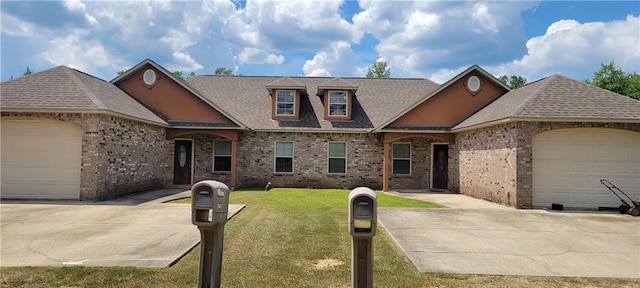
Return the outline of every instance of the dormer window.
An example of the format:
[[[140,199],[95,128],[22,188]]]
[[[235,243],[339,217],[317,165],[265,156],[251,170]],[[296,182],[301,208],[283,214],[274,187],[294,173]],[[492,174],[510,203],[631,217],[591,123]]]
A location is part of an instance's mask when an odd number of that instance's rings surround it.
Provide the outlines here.
[[[318,86],[318,95],[322,100],[324,108],[324,119],[330,121],[347,121],[352,120],[352,104],[354,100],[355,94],[358,88],[357,86],[341,78],[333,78]]]
[[[295,105],[296,99],[294,90],[276,90],[276,116],[294,116],[296,109]]]
[[[301,97],[307,95],[306,87],[298,82],[294,79],[287,77],[285,77],[268,84],[265,87],[272,99],[272,119],[277,120],[292,121],[299,120],[300,117]]]
[[[329,104],[328,102],[329,116],[332,117],[346,117],[348,109],[348,95],[347,91],[329,91]]]

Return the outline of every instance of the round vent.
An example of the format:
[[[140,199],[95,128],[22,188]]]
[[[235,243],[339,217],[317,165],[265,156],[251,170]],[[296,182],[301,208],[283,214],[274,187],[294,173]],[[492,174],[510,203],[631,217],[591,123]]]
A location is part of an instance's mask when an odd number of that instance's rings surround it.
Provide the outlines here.
[[[467,83],[467,88],[472,92],[477,92],[480,88],[480,79],[476,76],[472,76],[468,78]]]
[[[156,80],[157,80],[155,71],[151,69],[148,69],[144,72],[143,77],[143,81],[146,85],[150,86],[154,84],[155,84]]]

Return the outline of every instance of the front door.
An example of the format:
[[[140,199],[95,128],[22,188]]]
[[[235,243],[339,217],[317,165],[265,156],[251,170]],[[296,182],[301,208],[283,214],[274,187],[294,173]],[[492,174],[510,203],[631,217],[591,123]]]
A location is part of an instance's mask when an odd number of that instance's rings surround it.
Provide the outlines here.
[[[432,168],[433,174],[432,185],[432,189],[437,190],[448,190],[448,144],[433,144],[433,153]]]
[[[174,163],[174,184],[191,184],[192,141],[190,140],[175,140]]]

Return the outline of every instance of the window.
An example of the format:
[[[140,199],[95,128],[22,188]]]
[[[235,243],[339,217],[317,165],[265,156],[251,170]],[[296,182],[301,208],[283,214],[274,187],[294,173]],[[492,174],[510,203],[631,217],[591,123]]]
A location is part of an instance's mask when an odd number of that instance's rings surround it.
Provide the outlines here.
[[[231,141],[223,140],[214,140],[214,149],[213,154],[214,152],[213,171],[216,172],[231,172]]]
[[[411,174],[411,143],[393,143],[393,174],[407,175]]]
[[[293,173],[293,157],[294,153],[293,148],[293,142],[276,142],[275,150],[275,173]]]
[[[335,142],[337,143],[329,143],[328,156],[328,173],[338,173],[342,174],[346,173],[346,143],[341,143]]]
[[[329,116],[347,116],[347,91],[329,91]]]
[[[276,115],[295,115],[295,90],[277,90],[276,97]]]

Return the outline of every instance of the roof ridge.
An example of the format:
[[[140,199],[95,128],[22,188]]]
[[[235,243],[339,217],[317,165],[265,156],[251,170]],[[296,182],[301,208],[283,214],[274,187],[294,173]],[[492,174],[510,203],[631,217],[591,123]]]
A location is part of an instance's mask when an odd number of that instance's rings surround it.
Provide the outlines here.
[[[512,116],[516,116],[520,114],[526,107],[526,106],[539,96],[539,92],[544,90],[545,89],[550,85],[551,79],[556,77],[559,74],[554,74],[554,75],[546,77],[519,88],[518,89],[531,85],[538,82],[543,82],[541,86],[536,89],[533,93],[532,92],[533,96],[519,104],[512,114]],[[515,89],[511,91],[518,90],[516,89]]]
[[[368,80],[427,80],[439,85],[441,85],[430,79],[417,77],[401,77],[379,78],[373,78],[357,76],[310,76],[288,75],[290,76],[282,75],[231,75],[209,74],[200,74],[193,78],[204,76],[207,77],[213,77],[244,78],[242,77],[249,78],[289,78],[294,80],[301,79],[333,79],[337,78],[341,79]]]
[[[77,86],[80,90],[81,89],[98,108],[108,110],[106,106],[103,102],[98,99],[98,98],[84,83],[84,82],[73,72],[78,70],[76,70],[66,66],[61,66],[65,72]]]

